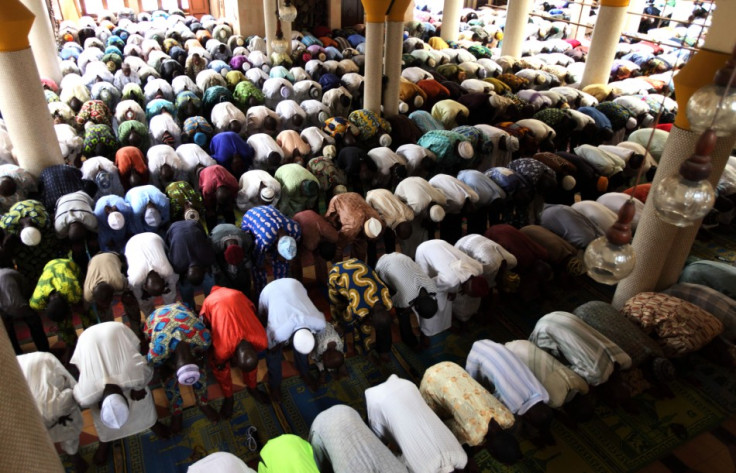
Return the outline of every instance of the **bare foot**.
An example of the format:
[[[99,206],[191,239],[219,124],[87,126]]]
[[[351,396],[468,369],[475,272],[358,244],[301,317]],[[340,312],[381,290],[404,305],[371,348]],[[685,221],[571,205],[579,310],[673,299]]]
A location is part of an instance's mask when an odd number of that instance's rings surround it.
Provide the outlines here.
[[[157,421],[151,428],[152,432],[161,439],[167,439],[171,437],[171,433],[168,427],[159,421]],[[172,423],[173,425],[173,420]]]
[[[110,442],[99,442],[98,448],[94,454],[93,461],[96,465],[101,466],[108,462]]]
[[[199,405],[200,409],[211,422],[215,423],[219,421],[220,417],[216,410],[209,405]]]
[[[219,414],[222,419],[228,419],[232,417],[234,404],[234,400],[232,396],[228,397],[224,397],[222,405]]]
[[[183,414],[179,413],[181,414],[176,414],[172,416],[172,418],[170,427],[170,431],[172,435],[177,435],[181,432],[183,425]]]
[[[257,388],[252,388],[248,387],[247,390],[250,395],[260,403],[265,404],[270,404],[270,400],[267,395]]]

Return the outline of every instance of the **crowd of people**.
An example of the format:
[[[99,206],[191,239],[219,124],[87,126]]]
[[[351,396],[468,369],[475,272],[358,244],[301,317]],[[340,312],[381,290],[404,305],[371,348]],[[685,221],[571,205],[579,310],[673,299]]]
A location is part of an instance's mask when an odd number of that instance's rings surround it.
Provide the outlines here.
[[[248,394],[260,402],[281,402],[283,350],[292,350],[295,368],[309,388],[346,375],[345,354],[386,362],[392,345],[392,327],[397,323],[402,343],[421,351],[433,336],[467,322],[500,293],[533,300],[555,279],[564,282],[587,276],[581,252],[613,224],[624,202],[636,203],[635,230],[650,184],[633,185],[637,173],[651,180],[678,107],[669,95],[674,71],[683,63],[678,50],[645,41],[620,44],[609,83],[578,88],[588,46],[568,37],[568,25],[531,18],[523,58],[499,56],[498,44],[503,38],[503,11],[463,10],[459,42],[439,38],[440,14],[421,7],[406,27],[400,79],[400,114],[388,117],[363,108],[364,25],[292,33],[291,52],[268,53],[263,37],[235,35],[227,21],[172,12],[106,14],[61,25],[59,51],[63,80],[41,79],[65,162],[33,176],[17,165],[8,133],[0,126],[0,280],[0,313],[49,433],[81,472],[89,467],[78,453],[83,409],[89,409],[100,441],[94,462],[106,463],[111,442],[150,429],[163,439],[183,430],[182,386],[191,386],[197,406],[210,421],[230,418],[234,412],[232,368],[241,370]],[[365,391],[367,422],[351,406],[335,406],[317,415],[307,440],[291,434],[264,440],[258,472],[428,472],[474,471],[473,451],[485,447],[502,463],[518,461],[521,433],[541,445],[553,443],[550,427],[554,415],[574,424],[592,416],[592,388],[608,403],[625,406],[642,388],[629,374],[637,370],[663,396],[674,373],[670,359],[701,350],[723,364],[736,361],[736,267],[703,260],[686,268],[679,284],[662,293],[641,293],[619,310],[604,302],[587,302],[572,313],[557,311],[542,316],[527,341],[475,340],[464,367],[447,361],[426,369],[419,386],[395,376]],[[712,224],[730,224],[736,192],[736,162],[732,159],[721,182]],[[219,451],[192,465],[189,471],[251,471],[240,459]],[[328,292],[329,315],[319,310],[305,288],[304,269],[313,265],[316,282]],[[163,383],[172,419],[160,422],[149,385],[155,375]],[[24,354],[15,331],[15,324],[26,323],[37,352]],[[212,374],[225,397],[218,412],[208,403],[208,375]],[[259,355],[265,354],[269,391],[258,386]],[[63,353],[50,354],[48,326],[63,344]]]

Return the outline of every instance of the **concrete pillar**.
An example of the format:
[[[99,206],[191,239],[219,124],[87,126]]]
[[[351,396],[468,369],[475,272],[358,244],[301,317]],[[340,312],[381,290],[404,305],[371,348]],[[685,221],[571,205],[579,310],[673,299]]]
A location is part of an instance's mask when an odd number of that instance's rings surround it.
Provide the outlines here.
[[[333,30],[341,28],[341,12],[342,4],[341,0],[328,0],[327,4],[328,14],[328,27]]]
[[[628,10],[629,14],[628,13],[624,28],[624,32],[631,34],[636,34],[640,25],[641,21],[643,17],[638,16],[643,13],[644,9],[647,5],[647,0],[631,0]]]
[[[582,5],[582,3],[586,3],[591,0],[580,0],[570,4],[570,17],[571,21],[585,25],[589,23],[590,13],[591,9],[589,5]],[[572,29],[571,32],[571,36],[579,41],[585,38],[586,35],[589,28],[584,26],[571,25]]]
[[[239,34],[245,36],[252,35],[258,35],[265,38],[266,34],[265,30],[264,3],[262,0],[224,0],[224,14],[220,15],[232,20],[235,34]]]
[[[462,0],[444,0],[441,31],[441,38],[447,41],[457,41],[459,34],[460,15],[463,5]]]
[[[386,26],[386,35],[384,59],[384,73],[388,79],[385,90],[383,94],[383,107],[384,113],[388,118],[398,114],[400,81],[401,73],[401,60],[403,44],[404,19],[406,10],[412,2],[409,0],[396,0],[389,11]]]
[[[265,38],[267,46],[267,53],[269,58],[273,52],[271,42],[275,39],[277,30],[277,8],[275,0],[263,0],[263,9],[265,32]]]
[[[379,114],[381,111],[383,62],[382,58],[384,39],[384,24],[387,10],[392,0],[361,0],[365,11],[366,29],[365,68],[364,80],[365,86],[363,107]]]
[[[51,24],[49,12],[45,0],[20,0],[29,9],[36,18],[31,29],[29,37],[31,46],[38,70],[41,77],[53,79],[58,85],[62,78],[57,52],[56,38]]]
[[[601,0],[601,5],[591,39],[591,43],[580,87],[598,83],[606,84],[609,80],[611,67],[615,56],[616,46],[619,42],[627,11],[629,0]]]
[[[507,7],[507,13],[503,39],[501,45],[501,55],[506,55],[514,57],[521,57],[522,49],[528,17],[533,5],[532,0],[510,0]]]
[[[696,222],[692,227],[680,228],[665,223],[656,216],[651,197],[646,204],[632,244],[636,253],[637,263],[631,275],[619,283],[612,304],[619,308],[631,297],[641,292],[663,289],[676,282],[691,248],[701,222]],[[725,1],[717,4],[719,15],[715,15],[703,49],[691,58],[687,64],[674,78],[679,111],[674,126],[669,136],[654,179],[653,186],[665,178],[677,174],[680,166],[693,152],[699,135],[688,130],[690,126],[685,113],[687,102],[694,92],[712,82],[714,74],[731,56],[733,37],[729,32],[731,25],[722,19],[714,20],[722,14],[727,19],[734,11],[734,6]],[[714,185],[719,180],[736,140],[736,134],[729,137],[719,138],[715,150],[711,156],[713,169],[709,181]]]
[[[28,38],[34,19],[33,14],[18,0],[7,0],[3,7],[3,13],[0,17],[0,109],[4,115],[7,129],[15,150],[19,165],[35,176],[48,166],[64,163],[43,90]]]

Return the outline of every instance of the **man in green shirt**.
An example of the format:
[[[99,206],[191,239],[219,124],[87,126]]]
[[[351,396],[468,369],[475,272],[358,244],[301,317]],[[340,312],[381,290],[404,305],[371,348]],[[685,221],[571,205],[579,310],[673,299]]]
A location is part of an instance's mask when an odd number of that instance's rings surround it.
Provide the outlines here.
[[[295,163],[280,166],[274,176],[281,186],[281,197],[277,208],[288,217],[292,217],[297,213],[303,210],[310,209],[315,209],[319,198],[319,180],[310,172],[302,166]]]
[[[260,451],[260,456],[261,460],[258,467],[258,473],[319,473],[319,470],[314,459],[312,447],[310,443],[295,435],[291,434],[284,434],[280,436],[270,440],[266,444]]]

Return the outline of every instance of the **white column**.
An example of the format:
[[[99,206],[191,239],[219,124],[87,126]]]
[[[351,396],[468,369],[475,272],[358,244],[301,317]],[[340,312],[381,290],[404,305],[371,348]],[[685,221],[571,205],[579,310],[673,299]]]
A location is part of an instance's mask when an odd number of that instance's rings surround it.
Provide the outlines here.
[[[53,31],[47,6],[45,0],[20,0],[34,15],[35,19],[29,35],[29,39],[40,77],[53,79],[58,85],[62,78],[57,52],[57,48],[55,36]]]
[[[581,83],[581,87],[598,83],[607,84],[609,80],[611,67],[615,57],[616,47],[619,42],[621,33],[626,16],[627,6],[607,6],[603,5],[600,8],[594,29]]]
[[[589,5],[582,5],[592,0],[579,0],[574,3],[571,3],[569,7],[571,21],[585,25],[589,24],[590,18],[590,11],[591,9]],[[572,29],[571,32],[571,36],[579,41],[585,38],[586,35],[589,28],[586,26],[571,25]]]
[[[384,112],[387,117],[391,117],[398,114],[401,70],[402,42],[404,27],[404,23],[401,22],[387,21],[385,63],[385,74],[388,78],[385,90],[383,94],[383,106]]]
[[[516,57],[521,57],[522,49],[522,45],[525,38],[526,25],[532,6],[532,0],[509,0],[507,11],[506,21],[504,29],[504,36],[501,45],[501,54]]]
[[[379,23],[367,22],[366,27],[365,68],[364,83],[364,100],[363,107],[372,111],[380,114],[381,109],[382,89],[382,72],[383,62],[382,58],[384,31],[384,23]]]
[[[276,36],[277,27],[276,6],[275,0],[263,0],[263,7],[265,31],[265,38],[267,46],[267,53],[270,57],[273,51],[271,43]]]
[[[445,0],[444,2],[442,19],[441,34],[441,38],[447,41],[457,41],[459,34],[460,15],[463,3],[462,0]]]

